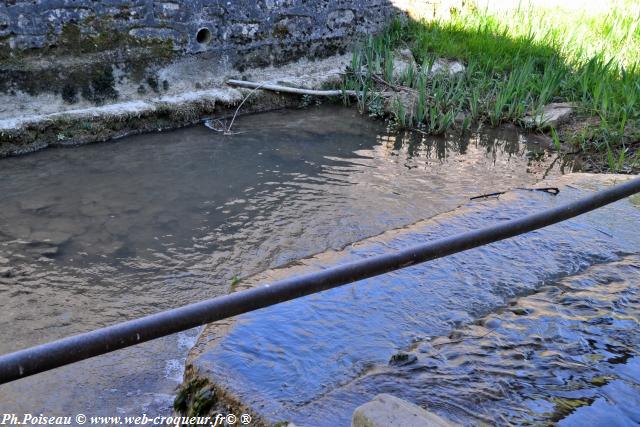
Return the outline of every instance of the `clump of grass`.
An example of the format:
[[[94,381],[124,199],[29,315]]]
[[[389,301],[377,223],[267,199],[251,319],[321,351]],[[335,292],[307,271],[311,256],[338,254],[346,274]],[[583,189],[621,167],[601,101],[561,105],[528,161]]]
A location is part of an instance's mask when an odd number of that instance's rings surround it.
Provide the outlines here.
[[[393,101],[392,109],[396,122],[396,124],[399,129],[406,129],[409,125],[409,120],[407,112],[405,107],[400,98],[396,97]]]
[[[554,129],[556,128],[552,128],[551,131],[552,140],[555,148],[557,151],[561,151],[561,142],[556,130]]]
[[[237,275],[234,275],[231,279],[230,286],[230,290],[231,292],[235,292],[236,291],[239,284],[240,284],[241,280]]]
[[[414,126],[433,134],[442,133],[454,125],[456,115],[462,112],[468,120],[497,126],[505,122],[520,123],[526,114],[538,115],[549,102],[569,102],[575,105],[579,116],[585,118],[597,118],[598,123],[568,136],[561,132],[553,132],[554,141],[561,136],[585,152],[603,153],[619,171],[623,162],[631,159],[640,138],[640,5],[631,0],[622,0],[613,4],[608,12],[600,15],[539,8],[521,8],[498,15],[468,7],[445,21],[395,21],[382,34],[369,38],[354,51],[350,72],[345,79],[344,88],[359,91],[358,106],[363,112],[384,88],[380,86],[380,79],[413,92],[416,97],[415,112],[409,112],[395,104],[388,112],[400,127]],[[400,76],[394,76],[393,51],[401,47],[410,49],[419,65],[408,69]],[[462,61],[466,66],[466,72],[456,75],[431,73],[436,57]]]

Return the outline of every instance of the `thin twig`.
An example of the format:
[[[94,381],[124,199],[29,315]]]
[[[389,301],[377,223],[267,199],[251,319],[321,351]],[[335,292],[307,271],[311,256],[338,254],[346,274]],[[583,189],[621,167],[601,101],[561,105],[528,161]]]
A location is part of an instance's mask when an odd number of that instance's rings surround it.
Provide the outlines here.
[[[503,192],[496,192],[472,197],[468,200],[475,200],[479,199],[492,197],[502,195],[506,193],[506,191],[501,191]]]
[[[407,90],[411,88],[409,88],[395,85],[388,82],[381,77],[376,74],[372,74],[371,76],[372,80],[373,80],[379,83],[387,86],[393,90],[397,92],[399,92],[403,90],[403,89]]]
[[[559,194],[560,190],[556,187],[535,188],[530,188],[516,187],[515,189],[519,190],[530,191],[535,191],[544,192],[555,196]]]
[[[260,84],[253,88],[253,89],[250,93],[246,95],[242,101],[238,106],[226,131],[225,130],[225,135],[230,135],[232,126],[239,111],[242,106],[256,90],[260,89],[264,84],[265,83],[261,84]]]
[[[556,187],[534,188],[515,187],[514,189],[516,190],[531,191],[535,191],[544,192],[555,196],[559,194],[560,190]],[[479,199],[492,197],[501,195],[506,193],[506,191],[500,191],[502,192],[497,192],[471,197],[470,200],[475,200]]]
[[[226,131],[225,132],[226,135],[230,135],[232,126],[239,111],[242,106],[254,92],[259,89],[303,95],[318,96],[342,96],[346,95],[351,96],[356,96],[358,92],[351,90],[314,90],[290,87],[271,84],[265,82],[261,83],[257,83],[248,81],[236,80],[231,79],[227,81],[228,85],[253,89],[242,101],[238,106]]]

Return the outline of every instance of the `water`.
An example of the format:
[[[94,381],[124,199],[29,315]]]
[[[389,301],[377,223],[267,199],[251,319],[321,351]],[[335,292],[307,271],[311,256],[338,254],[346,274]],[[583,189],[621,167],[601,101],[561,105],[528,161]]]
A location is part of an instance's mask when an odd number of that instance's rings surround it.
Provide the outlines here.
[[[471,196],[516,186],[530,186],[546,175],[559,174],[561,165],[511,129],[457,139],[435,139],[423,143],[389,133],[380,122],[366,120],[351,110],[328,107],[301,111],[283,111],[241,118],[236,125],[237,135],[225,136],[200,126],[164,133],[130,137],[119,141],[74,148],[51,149],[26,156],[0,160],[0,302],[0,353],[4,353],[226,293],[233,276],[246,276],[315,253],[331,249],[450,210]],[[175,386],[181,381],[184,360],[199,331],[193,330],[8,384],[0,387],[0,412],[105,415],[169,414]]]
[[[416,403],[464,425],[537,425],[561,421],[561,425],[637,425],[640,421],[640,337],[637,333],[640,319],[640,229],[628,225],[640,223],[640,209],[627,199],[593,212],[535,232],[240,316],[223,337],[208,344],[202,338],[193,362],[203,373],[273,422],[290,420],[302,426],[347,426],[354,408],[381,393],[390,393]],[[522,190],[499,198],[477,201],[454,211],[350,246],[340,253],[321,254],[288,268],[268,272],[251,281],[260,283],[351,260],[360,259],[496,223],[571,201],[603,185],[583,182],[566,178],[558,196]]]
[[[513,300],[506,306],[461,328],[455,328],[447,335],[418,340],[407,353],[407,365],[382,364],[354,381],[300,410],[303,425],[326,425],[315,421],[320,413],[332,413],[336,425],[346,425],[344,417],[353,407],[380,392],[390,393],[416,403],[463,425],[548,425],[556,423],[561,426],[634,426],[640,424],[640,367],[638,325],[640,302],[638,295],[638,284],[640,280],[640,256],[633,255],[600,264],[541,288],[531,295]]]
[[[628,255],[617,260],[599,264],[541,288],[531,295],[511,301],[508,306],[450,334],[419,345],[415,351],[418,360],[409,366],[392,369],[366,381],[385,383],[385,377],[403,378],[394,385],[420,404],[445,412],[456,421],[467,424],[494,419],[492,415],[501,414],[493,423],[503,425],[542,424],[556,421],[561,426],[583,426],[588,425],[619,426],[640,424],[640,337],[637,332],[640,315],[640,302],[638,286],[640,279],[640,255]]]

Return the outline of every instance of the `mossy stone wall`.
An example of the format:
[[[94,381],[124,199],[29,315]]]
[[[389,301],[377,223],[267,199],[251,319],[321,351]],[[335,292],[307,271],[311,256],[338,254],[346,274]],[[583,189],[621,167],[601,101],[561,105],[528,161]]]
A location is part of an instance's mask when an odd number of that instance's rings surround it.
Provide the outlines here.
[[[274,48],[273,53],[286,54],[291,46],[304,43],[319,49],[335,40],[349,38],[354,35],[374,31],[384,24],[395,11],[391,2],[384,0],[180,0],[169,1],[137,0],[130,1],[117,0],[5,0],[0,5],[0,42],[5,58],[26,51],[60,49],[64,50],[93,51],[100,49],[142,44],[170,43],[176,51],[187,53],[210,51],[223,51]],[[82,44],[88,40],[95,42]]]
[[[241,70],[284,63],[304,57],[317,58],[347,51],[356,38],[377,31],[399,12],[389,0],[180,0],[166,1],[144,0],[6,0],[0,3],[0,93],[10,94],[19,91],[34,95],[45,92],[60,94],[70,104],[80,97],[100,104],[118,97],[114,88],[114,79],[145,83],[156,78],[153,70],[181,57],[196,56],[206,66]]]

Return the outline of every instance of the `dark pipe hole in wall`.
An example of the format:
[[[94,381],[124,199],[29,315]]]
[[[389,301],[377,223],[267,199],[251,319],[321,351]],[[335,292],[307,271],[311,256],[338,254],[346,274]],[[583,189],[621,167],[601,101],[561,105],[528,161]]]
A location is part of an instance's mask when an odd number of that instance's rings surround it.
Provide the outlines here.
[[[207,28],[202,28],[200,29],[199,29],[196,35],[196,40],[199,44],[203,44],[203,45],[211,43],[210,42],[212,37],[211,35],[211,31]]]

